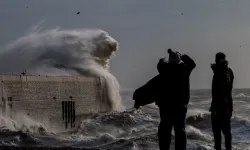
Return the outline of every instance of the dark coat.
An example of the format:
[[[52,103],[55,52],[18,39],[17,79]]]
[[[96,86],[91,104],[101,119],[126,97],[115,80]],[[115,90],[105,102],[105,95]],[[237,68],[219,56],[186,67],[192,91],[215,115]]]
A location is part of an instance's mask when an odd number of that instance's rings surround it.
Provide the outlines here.
[[[185,106],[189,103],[190,95],[190,75],[192,71],[196,66],[195,62],[188,56],[183,54],[181,58],[182,62],[182,63],[178,64],[174,64],[161,61],[158,62],[157,68],[160,74],[162,83],[161,82],[162,88],[161,86],[160,92],[161,98],[156,100],[156,104],[160,107],[166,107]]]
[[[144,85],[135,90],[134,94],[133,95],[133,100],[135,100],[135,104],[136,102],[139,106],[143,106],[148,104],[153,103],[160,97],[159,92],[161,80],[160,75],[158,75],[151,79]]]
[[[184,54],[181,58],[183,62],[184,63],[176,64],[171,64],[167,62],[164,62],[162,58],[159,62],[158,61],[157,67],[159,74],[153,78],[144,85],[136,90],[134,93],[133,98],[136,102],[137,104],[141,106],[149,104],[154,102],[160,107],[171,107],[174,105],[187,105],[189,102],[190,92],[189,77],[192,71],[195,67],[196,65],[194,61],[188,56]]]
[[[211,66],[212,69],[214,73],[213,77],[212,86],[212,101],[210,109],[211,112],[227,112],[231,113],[233,110],[233,105],[232,92],[234,79],[234,75],[232,69],[228,67],[228,65],[226,61],[218,65],[215,64]]]

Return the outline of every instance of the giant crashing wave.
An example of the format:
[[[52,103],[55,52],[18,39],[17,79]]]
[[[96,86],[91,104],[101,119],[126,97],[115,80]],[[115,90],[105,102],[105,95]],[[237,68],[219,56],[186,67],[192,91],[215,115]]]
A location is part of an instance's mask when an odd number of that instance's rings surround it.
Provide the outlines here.
[[[34,75],[64,76],[79,75],[89,77],[102,77],[104,80],[104,86],[102,89],[103,99],[101,111],[105,112],[114,111],[123,111],[124,109],[121,103],[121,100],[118,81],[109,71],[109,61],[110,59],[118,49],[118,42],[113,38],[109,36],[107,32],[100,30],[88,30],[82,29],[66,30],[52,29],[54,30],[38,31],[34,31],[12,42],[0,51],[0,74],[19,74],[26,70],[27,74]]]

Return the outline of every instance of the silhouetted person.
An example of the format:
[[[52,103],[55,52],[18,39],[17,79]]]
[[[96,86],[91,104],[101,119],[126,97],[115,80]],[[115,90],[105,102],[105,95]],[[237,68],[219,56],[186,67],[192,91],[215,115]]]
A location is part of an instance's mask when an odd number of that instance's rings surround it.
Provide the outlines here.
[[[232,135],[231,134],[231,120],[233,109],[232,90],[233,86],[234,76],[233,72],[228,66],[228,61],[226,60],[226,56],[225,54],[220,52],[216,54],[215,62],[216,63],[211,65],[211,67],[214,73],[212,84],[212,101],[210,109],[211,112],[212,128],[214,136],[215,148],[217,150],[221,150],[221,131],[222,131],[225,137],[225,144],[226,150],[231,150]]]
[[[26,74],[26,70],[20,74],[22,74],[24,77]]]
[[[160,111],[160,115],[161,121],[158,130],[158,134],[159,144],[160,150],[169,150],[171,142],[171,135],[172,127],[174,127],[175,133],[175,150],[186,150],[186,139],[185,122],[187,110],[187,106],[189,102],[190,94],[190,89],[189,78],[192,71],[196,65],[194,61],[190,57],[186,55],[182,55],[169,49],[168,51],[169,55],[169,61],[165,63],[165,58],[160,59],[157,65],[159,75],[152,79],[145,85],[137,90],[134,95],[134,100],[138,99],[138,102],[142,101],[143,99],[147,100],[140,105],[143,105],[153,101],[150,98],[151,98],[155,98],[155,102],[158,106]],[[134,108],[139,108],[140,104],[136,102]],[[143,95],[149,95],[150,99],[147,97]],[[149,86],[152,86],[156,88],[150,88]],[[156,92],[158,94],[152,94]],[[145,93],[149,92],[150,94]],[[147,90],[147,86],[149,87]]]

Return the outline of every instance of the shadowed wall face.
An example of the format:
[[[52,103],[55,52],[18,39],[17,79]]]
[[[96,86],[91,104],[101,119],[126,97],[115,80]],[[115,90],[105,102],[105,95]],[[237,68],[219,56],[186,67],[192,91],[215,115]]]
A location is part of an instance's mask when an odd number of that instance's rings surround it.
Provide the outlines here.
[[[102,101],[100,95],[100,78],[73,77],[57,77],[35,76],[0,76],[1,81],[0,92],[2,97],[1,104],[2,108],[1,112],[11,117],[15,117],[15,114],[21,114],[26,115],[39,122],[45,125],[47,124],[53,127],[59,126],[67,128],[75,127],[79,122],[79,120],[75,120],[80,116],[98,112],[102,111],[101,109]]]

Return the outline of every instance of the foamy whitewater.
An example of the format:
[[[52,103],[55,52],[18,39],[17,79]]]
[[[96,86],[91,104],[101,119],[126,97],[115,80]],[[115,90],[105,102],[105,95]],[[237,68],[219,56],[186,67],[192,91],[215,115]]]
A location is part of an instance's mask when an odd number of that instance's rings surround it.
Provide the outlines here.
[[[22,37],[8,45],[5,49],[1,50],[0,57],[0,74],[20,74],[25,71],[29,74],[34,75],[66,76],[74,75],[78,75],[90,77],[101,77],[105,79],[104,82],[103,95],[105,101],[103,105],[102,111],[123,111],[119,90],[119,85],[116,79],[109,71],[109,60],[118,49],[118,42],[103,31],[99,30],[84,30],[80,29],[76,30],[61,30],[55,29],[53,30],[39,32],[35,30],[26,36]]]
[[[118,82],[114,76],[110,73],[108,68],[109,60],[116,50],[118,50],[118,42],[103,31],[99,30],[52,30],[40,32],[33,32],[11,43],[1,51],[0,58],[0,74],[19,74],[25,70],[29,74],[70,76],[71,75],[96,76],[105,78],[106,86],[104,93],[106,98],[104,104],[103,113],[94,114],[87,119],[84,119],[75,131],[60,133],[55,133],[45,128],[45,125],[34,121],[26,116],[19,114],[11,119],[7,116],[0,115],[0,146],[58,147],[67,147],[95,149],[134,150],[158,150],[158,145],[157,132],[159,121],[160,121],[158,108],[154,104],[143,107],[138,110],[134,110],[132,97],[134,89],[120,91]],[[186,121],[187,123],[188,150],[213,150],[213,138],[211,130],[210,114],[208,111],[211,101],[211,94],[210,90],[196,90],[191,92],[191,98]],[[234,90],[234,112],[232,120],[233,146],[234,150],[238,149],[242,150],[246,149],[250,149],[250,122],[248,113],[250,108],[250,89],[243,89],[241,90]],[[172,149],[175,143],[173,139]]]

